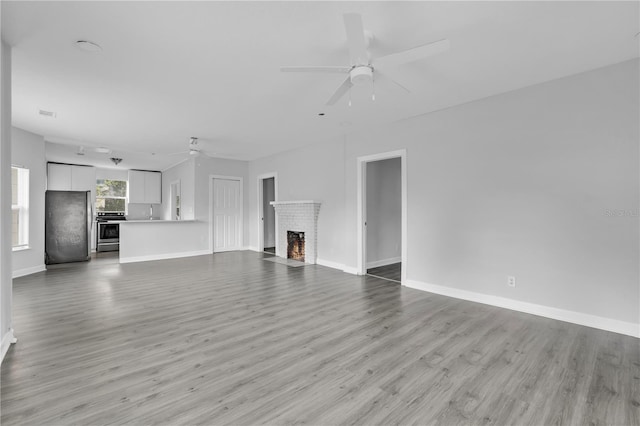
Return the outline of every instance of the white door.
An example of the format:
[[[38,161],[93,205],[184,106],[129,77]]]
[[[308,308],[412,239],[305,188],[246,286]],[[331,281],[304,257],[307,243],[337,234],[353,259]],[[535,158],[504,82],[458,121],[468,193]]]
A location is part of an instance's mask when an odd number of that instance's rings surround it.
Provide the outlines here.
[[[234,180],[214,178],[213,187],[213,226],[214,252],[237,250],[242,249],[241,235],[242,205],[240,180]]]

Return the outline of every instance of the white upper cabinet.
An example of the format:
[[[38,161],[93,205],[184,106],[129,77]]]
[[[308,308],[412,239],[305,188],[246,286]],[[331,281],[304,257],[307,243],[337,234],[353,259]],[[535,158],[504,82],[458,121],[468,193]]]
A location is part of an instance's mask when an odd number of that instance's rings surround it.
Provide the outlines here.
[[[47,190],[72,191],[91,191],[91,198],[95,203],[96,189],[96,174],[95,167],[53,163],[47,163]]]
[[[136,170],[130,170],[128,174],[128,199],[129,203],[145,203],[145,172]]]
[[[160,172],[146,172],[145,179],[145,202],[151,204],[160,204],[162,195],[161,192],[161,186],[162,176]]]
[[[74,191],[92,191],[92,192],[96,190],[96,173],[94,167],[79,166],[71,165],[71,189]]]
[[[51,163],[48,163],[47,180],[47,190],[55,190],[66,191],[71,190],[71,165]]]
[[[91,166],[84,166],[52,163],[48,163],[47,188],[49,190],[78,191],[95,191],[96,183],[96,175],[95,168]]]
[[[130,170],[128,186],[129,190],[129,203],[160,204],[161,202],[161,173],[148,171]]]

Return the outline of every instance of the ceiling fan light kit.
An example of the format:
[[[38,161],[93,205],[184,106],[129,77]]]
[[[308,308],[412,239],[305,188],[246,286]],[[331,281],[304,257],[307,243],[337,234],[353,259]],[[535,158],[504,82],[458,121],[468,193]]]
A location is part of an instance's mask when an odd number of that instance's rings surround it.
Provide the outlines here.
[[[370,42],[374,37],[371,32],[364,30],[361,15],[356,13],[343,14],[348,46],[351,60],[351,67],[343,66],[307,66],[281,67],[281,72],[309,72],[332,73],[344,73],[349,75],[329,99],[326,105],[333,105],[345,95],[354,86],[362,86],[368,84],[373,84],[375,78],[389,81],[409,94],[408,89],[396,81],[385,75],[386,70],[392,70],[398,66],[429,57],[447,51],[450,47],[449,41],[445,39],[381,57],[372,59],[367,49]],[[372,100],[375,100],[375,93],[372,91]],[[347,105],[352,106],[350,97]]]
[[[360,86],[368,84],[373,81],[373,71],[372,67],[368,66],[357,66],[352,69],[350,73],[350,79],[352,84],[355,85]]]

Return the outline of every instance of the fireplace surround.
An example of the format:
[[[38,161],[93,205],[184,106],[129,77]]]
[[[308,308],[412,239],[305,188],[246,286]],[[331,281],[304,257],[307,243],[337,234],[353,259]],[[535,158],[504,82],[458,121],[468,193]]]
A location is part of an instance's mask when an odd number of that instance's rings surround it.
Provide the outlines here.
[[[304,251],[303,258],[305,263],[315,264],[317,260],[317,223],[320,207],[320,203],[310,200],[303,201],[275,201],[270,203],[275,209],[277,221],[276,240],[276,255],[283,258],[288,258],[288,253],[289,243],[288,232],[296,234],[302,233],[304,244]]]

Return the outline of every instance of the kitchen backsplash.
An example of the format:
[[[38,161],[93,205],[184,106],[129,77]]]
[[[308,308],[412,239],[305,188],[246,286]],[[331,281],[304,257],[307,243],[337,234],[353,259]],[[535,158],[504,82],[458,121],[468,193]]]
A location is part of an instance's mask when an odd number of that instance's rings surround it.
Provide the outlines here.
[[[162,209],[161,204],[145,204],[129,203],[128,208],[127,219],[132,220],[144,220],[150,218],[150,207],[153,206],[153,219],[162,219]]]

